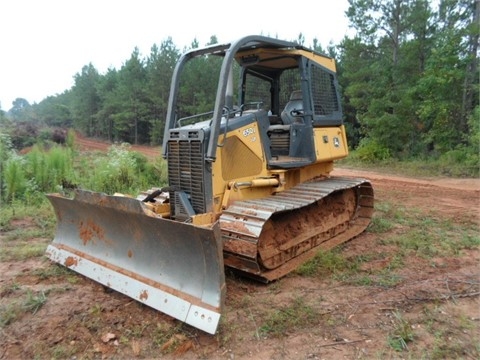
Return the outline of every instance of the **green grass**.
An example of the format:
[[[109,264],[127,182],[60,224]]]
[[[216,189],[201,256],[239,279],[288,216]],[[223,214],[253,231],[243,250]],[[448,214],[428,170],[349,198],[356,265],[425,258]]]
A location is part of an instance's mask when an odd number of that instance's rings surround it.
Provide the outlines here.
[[[465,227],[465,225],[454,224],[448,221],[438,219],[430,217],[418,217],[405,215],[405,220],[408,226],[404,228],[403,232],[389,236],[381,241],[382,244],[394,245],[398,246],[399,251],[404,257],[413,254],[420,257],[426,258],[439,257],[458,256],[462,250],[477,248],[480,244],[480,236],[475,226]]]
[[[45,193],[58,192],[69,193],[74,186],[94,191],[104,192],[110,194],[117,192],[135,195],[140,191],[155,186],[161,186],[167,183],[167,163],[160,157],[150,160],[142,154],[132,150],[129,144],[113,145],[109,148],[108,153],[98,152],[92,152],[80,153],[74,150],[74,138],[71,137],[67,146],[37,144],[27,155],[19,155],[12,149],[8,148],[4,155],[0,159],[0,169],[2,169],[0,181],[2,188],[0,192],[0,207],[22,203],[35,205],[42,202]]]
[[[425,215],[415,209],[399,207],[385,201],[378,201],[375,205],[375,213],[367,232],[377,235],[376,245],[372,246],[372,250],[356,256],[346,257],[341,247],[328,251],[319,251],[314,258],[303,264],[294,272],[301,276],[327,278],[353,285],[366,286],[394,287],[404,280],[395,270],[403,268],[406,257],[413,255],[425,259],[440,257],[460,256],[463,250],[479,248],[480,238],[476,224],[460,224],[447,220]],[[362,270],[362,265],[386,260],[385,266],[370,270]],[[378,250],[385,246],[385,253]],[[385,254],[391,254],[387,260]]]
[[[0,253],[0,261],[15,261],[26,260],[31,258],[40,257],[44,255],[47,245],[46,243],[19,242],[13,246],[5,247],[5,245]]]
[[[18,201],[11,204],[0,209],[0,225],[1,223],[0,244],[2,250],[0,253],[0,261],[19,261],[43,256],[47,245],[54,237],[55,217],[52,207],[45,198],[42,203],[34,205],[29,205]]]
[[[51,236],[52,234],[56,223],[56,219],[53,210],[53,208],[47,198],[43,197],[41,203],[29,204],[19,200],[11,204],[3,204],[0,208],[0,231],[5,233],[14,230],[19,230],[14,224],[15,221],[28,219],[30,227],[32,226],[45,232],[40,235]]]
[[[37,276],[42,280],[51,278],[69,276],[75,273],[68,268],[67,267],[56,264],[50,264],[50,265],[44,268],[35,269],[32,271],[33,275]]]
[[[428,160],[418,159],[414,159],[400,160],[392,158],[371,162],[365,161],[361,161],[355,150],[350,152],[349,156],[336,162],[338,167],[351,168],[356,168],[366,170],[384,172],[403,176],[418,177],[432,177],[445,176],[456,177],[477,178],[479,175],[480,165],[469,166],[460,161],[446,157],[435,159],[429,158]]]
[[[408,350],[408,343],[414,341],[415,335],[412,329],[412,324],[407,320],[403,316],[400,312],[396,311],[392,313],[393,317],[393,329],[388,337],[388,343],[394,350],[399,351]]]
[[[291,303],[278,309],[273,309],[267,313],[259,328],[259,331],[262,336],[271,336],[278,337],[283,336],[295,330],[314,326],[320,322],[320,315],[309,305],[305,302],[303,298],[299,297],[292,300]]]
[[[0,329],[5,327],[11,324],[12,323],[21,315],[22,311],[21,306],[19,305],[15,302],[12,303],[0,305]]]
[[[469,318],[462,314],[458,316],[451,314],[447,315],[453,308],[446,310],[444,305],[427,304],[424,309],[422,318],[416,322],[425,324],[424,328],[433,340],[433,344],[427,349],[421,349],[425,358],[436,360],[445,359],[476,359],[480,358],[480,346],[477,320],[473,318]]]
[[[298,267],[295,272],[300,275],[305,276],[323,276],[341,273],[342,272],[356,269],[357,264],[346,259],[341,253],[339,249],[334,249],[330,251],[319,251],[314,258]]]
[[[36,312],[46,303],[47,299],[46,295],[44,291],[41,291],[37,293],[31,292],[33,291],[28,290],[27,293],[26,298],[24,301],[23,305],[24,309],[25,309],[35,315]]]
[[[29,312],[35,315],[40,308],[46,303],[47,299],[47,294],[43,291],[38,292],[34,292],[29,289],[20,296],[15,297],[15,300],[10,302],[1,304],[0,307],[0,328],[3,328],[7,326],[12,323],[25,314]]]
[[[375,213],[368,231],[375,234],[382,234],[389,233],[384,238],[382,235],[380,243],[384,245],[394,245],[398,247],[399,253],[403,256],[414,254],[421,257],[428,258],[436,256],[442,257],[459,255],[461,250],[475,248],[480,245],[480,237],[476,224],[462,224],[454,223],[450,220],[440,219],[430,215],[425,215],[414,209],[406,209],[401,207],[397,207],[387,202],[377,202],[375,205]]]

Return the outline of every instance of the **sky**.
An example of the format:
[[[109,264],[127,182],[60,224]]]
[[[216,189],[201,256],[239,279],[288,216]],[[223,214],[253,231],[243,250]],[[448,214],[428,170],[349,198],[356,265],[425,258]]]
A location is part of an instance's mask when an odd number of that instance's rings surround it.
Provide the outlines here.
[[[231,1],[225,0],[137,0],[133,1],[121,0],[0,0],[0,109],[8,111],[16,98],[24,98],[31,104],[38,103],[47,97],[63,93],[73,86],[75,74],[80,73],[83,66],[91,63],[102,75],[110,68],[119,69],[137,47],[142,57],[148,57],[153,44],[159,45],[170,37],[180,51],[189,46],[195,38],[201,46],[209,42],[211,36],[215,35],[220,43],[225,43],[247,35],[264,35],[286,40],[296,40],[301,32],[305,38],[304,46],[311,47],[315,37],[324,48],[331,42],[338,44],[344,36],[351,33],[345,13],[348,7],[348,0],[318,0],[310,1],[254,0]]]

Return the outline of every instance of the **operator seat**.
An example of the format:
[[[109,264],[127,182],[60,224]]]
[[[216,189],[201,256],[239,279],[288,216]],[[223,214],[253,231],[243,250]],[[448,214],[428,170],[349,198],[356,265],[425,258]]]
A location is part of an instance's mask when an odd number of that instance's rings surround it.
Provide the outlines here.
[[[296,90],[291,93],[290,98],[281,114],[281,118],[284,125],[289,125],[293,123],[303,123],[303,118],[299,116],[295,116],[295,113],[298,112],[298,114],[303,114],[303,105],[302,94],[301,90]],[[291,114],[293,110],[293,115]]]
[[[270,149],[272,157],[285,156],[289,156],[290,152],[290,142],[291,124],[303,124],[303,117],[294,115],[298,114],[303,114],[303,103],[301,90],[296,90],[291,93],[290,98],[281,114],[282,124],[276,125],[271,125],[268,129],[267,133],[270,140]]]

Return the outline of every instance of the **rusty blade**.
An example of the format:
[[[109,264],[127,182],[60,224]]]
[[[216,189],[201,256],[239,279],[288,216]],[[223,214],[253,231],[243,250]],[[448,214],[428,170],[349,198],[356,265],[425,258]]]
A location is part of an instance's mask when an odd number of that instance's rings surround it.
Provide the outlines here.
[[[223,308],[225,295],[225,284],[220,227],[215,223],[211,228],[176,222],[145,214],[145,205],[137,199],[79,190],[72,199],[56,194],[48,195],[57,215],[57,228],[54,240],[47,248],[47,255],[50,259],[98,282],[204,331],[215,334]]]

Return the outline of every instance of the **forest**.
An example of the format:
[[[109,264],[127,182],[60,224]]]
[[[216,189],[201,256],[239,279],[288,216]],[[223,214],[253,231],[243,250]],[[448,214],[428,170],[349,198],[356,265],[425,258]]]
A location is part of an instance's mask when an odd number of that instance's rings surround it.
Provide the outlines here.
[[[478,174],[480,134],[479,81],[479,2],[475,0],[440,0],[435,6],[429,0],[350,0],[346,15],[356,34],[352,37],[346,37],[338,44],[331,43],[325,48],[314,38],[313,44],[306,44],[301,31],[296,39],[287,39],[326,54],[336,59],[339,80],[342,90],[344,121],[348,129],[349,143],[359,160],[370,162],[381,160],[441,159],[463,165],[467,175]],[[10,137],[13,147],[18,149],[32,145],[38,140],[59,137],[59,129],[75,129],[87,136],[120,143],[160,145],[162,141],[171,77],[177,60],[186,49],[179,49],[170,37],[158,44],[153,44],[148,55],[144,57],[136,47],[119,69],[111,68],[101,74],[92,63],[86,64],[74,77],[74,85],[60,94],[47,97],[38,103],[30,104],[26,99],[17,98],[9,110],[0,110],[0,129]],[[188,103],[192,113],[208,111],[216,92],[216,81],[212,75],[210,86],[196,88],[196,79],[209,73],[210,65],[207,60],[190,70],[187,81],[189,85],[182,97]],[[196,48],[201,45],[194,38],[189,48]],[[217,37],[212,35],[209,44],[217,44]]]

